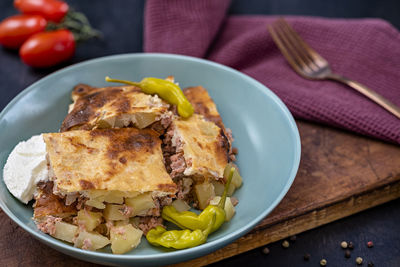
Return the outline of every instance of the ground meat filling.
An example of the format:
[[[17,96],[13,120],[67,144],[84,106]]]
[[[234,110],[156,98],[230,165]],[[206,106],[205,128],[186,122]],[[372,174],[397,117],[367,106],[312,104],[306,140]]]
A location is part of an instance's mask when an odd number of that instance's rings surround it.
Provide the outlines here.
[[[165,161],[166,169],[170,174],[172,178],[176,178],[182,176],[187,166],[186,162],[183,155],[183,145],[182,141],[178,138],[174,138],[174,134],[175,130],[174,127],[169,127],[167,131],[164,136],[163,143],[163,153]]]
[[[165,227],[163,224],[163,220],[161,217],[147,216],[145,217],[141,217],[139,220],[138,228],[143,231],[144,235],[147,235],[148,231],[155,227],[160,226]]]
[[[49,216],[42,222],[37,224],[37,228],[41,231],[48,234],[53,235],[55,234],[56,228],[56,223],[62,221],[62,218],[58,218],[53,216]]]

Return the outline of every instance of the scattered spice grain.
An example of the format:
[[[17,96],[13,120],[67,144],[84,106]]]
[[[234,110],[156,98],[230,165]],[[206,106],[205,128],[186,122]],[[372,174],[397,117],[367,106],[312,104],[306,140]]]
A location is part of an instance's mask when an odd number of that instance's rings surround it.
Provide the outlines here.
[[[344,249],[346,249],[348,247],[348,243],[346,241],[342,241],[341,243],[341,247]]]
[[[267,255],[271,252],[270,251],[268,247],[266,247],[262,249],[262,253],[266,255]]]
[[[373,242],[372,241],[368,241],[367,243],[367,247],[370,248],[374,247],[373,246]]]
[[[320,262],[321,267],[322,266],[326,266],[327,264],[327,260],[326,259],[322,259]]]
[[[297,237],[298,236],[294,235],[289,237],[289,241],[293,243],[297,240]]]
[[[344,256],[347,258],[350,258],[351,257],[351,253],[349,249],[348,248],[345,252]]]
[[[354,249],[354,245],[353,242],[349,241],[351,242],[348,242],[348,247],[351,251],[352,250]]]
[[[374,267],[374,263],[372,262],[368,262],[368,267]]]
[[[282,247],[284,248],[288,248],[290,244],[289,243],[287,240],[284,240],[282,243]]]
[[[363,263],[363,259],[361,257],[357,257],[356,260],[357,265],[361,265]]]

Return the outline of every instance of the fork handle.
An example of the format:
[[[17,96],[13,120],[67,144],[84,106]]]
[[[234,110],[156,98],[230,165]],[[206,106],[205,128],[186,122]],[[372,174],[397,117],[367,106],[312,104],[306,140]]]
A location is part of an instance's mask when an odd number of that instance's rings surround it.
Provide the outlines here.
[[[354,81],[342,76],[334,74],[330,74],[328,78],[332,80],[338,81],[343,83],[351,87],[356,90],[360,93],[369,98],[400,119],[400,108],[385,98],[364,85],[355,81]]]

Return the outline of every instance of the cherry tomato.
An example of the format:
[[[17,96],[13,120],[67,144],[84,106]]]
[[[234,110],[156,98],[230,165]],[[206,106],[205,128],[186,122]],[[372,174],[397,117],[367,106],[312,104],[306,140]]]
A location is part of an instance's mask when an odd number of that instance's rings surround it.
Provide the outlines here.
[[[16,9],[25,14],[33,14],[42,15],[46,19],[57,23],[61,21],[64,16],[65,16],[69,9],[68,4],[62,1],[56,0],[15,0],[14,5]]]
[[[72,57],[75,51],[75,40],[73,34],[68,30],[63,29],[54,31],[37,33],[29,38],[21,47],[19,52],[22,59],[26,64],[35,67],[48,67],[56,65]]]
[[[0,24],[0,44],[6,47],[15,49],[20,47],[23,43],[26,40],[32,35],[36,33],[44,31],[46,27],[47,23],[45,19],[41,16],[37,15],[17,15],[4,19]]]

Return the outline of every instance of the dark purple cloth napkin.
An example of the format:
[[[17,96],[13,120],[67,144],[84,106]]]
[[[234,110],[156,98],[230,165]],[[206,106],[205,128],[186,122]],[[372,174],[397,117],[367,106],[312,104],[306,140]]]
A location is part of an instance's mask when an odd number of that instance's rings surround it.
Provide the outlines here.
[[[277,94],[289,108],[295,117],[343,128],[362,134],[393,142],[400,143],[400,120],[376,104],[349,87],[332,81],[312,81],[301,78],[290,67],[272,40],[266,26],[278,18],[274,16],[226,16],[229,0],[147,0],[145,16],[144,51],[149,52],[160,52],[181,54],[205,58],[234,68],[258,80]],[[286,16],[287,20],[306,42],[330,62],[334,72],[355,80],[369,87],[396,104],[400,106],[400,34],[392,25],[380,19],[328,19],[312,17],[296,17]]]

